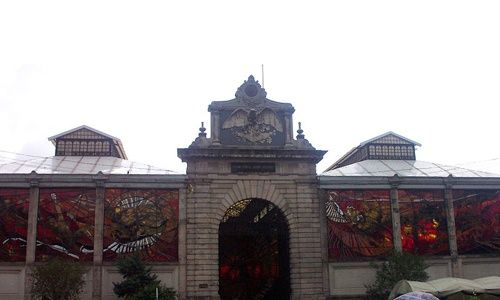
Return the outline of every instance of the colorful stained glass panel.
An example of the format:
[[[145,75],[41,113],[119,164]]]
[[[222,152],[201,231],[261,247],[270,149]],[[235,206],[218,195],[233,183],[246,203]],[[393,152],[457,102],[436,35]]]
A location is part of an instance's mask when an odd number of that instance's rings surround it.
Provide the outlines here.
[[[401,226],[402,246],[404,251],[421,255],[449,255],[449,247],[446,216],[444,198],[444,194],[442,190],[398,190],[398,198],[400,214]]]
[[[500,191],[496,190],[489,191],[483,190],[455,190],[453,193],[455,217],[455,221],[458,250],[459,254],[477,254],[500,253]]]
[[[92,261],[93,257],[94,218],[95,214],[95,200],[96,196],[95,189],[69,188],[54,188],[50,189],[40,189],[40,195],[38,213],[37,236],[36,260],[46,260],[51,257],[57,256],[82,261]]]
[[[328,245],[329,255],[330,259],[339,261],[346,260],[356,260],[376,257],[385,255],[393,248],[392,237],[392,229],[389,190],[338,190],[329,192],[329,198],[326,204],[326,212],[328,220],[328,232],[329,238]]]
[[[25,261],[26,251],[27,230],[29,202],[29,189],[8,189],[0,189],[0,261],[7,262],[12,262]]]
[[[134,253],[140,254],[144,260],[159,262],[178,261],[178,238],[179,198],[177,190],[134,189],[107,189],[105,199],[104,249],[104,259],[108,261],[116,259],[120,255],[128,255]]]

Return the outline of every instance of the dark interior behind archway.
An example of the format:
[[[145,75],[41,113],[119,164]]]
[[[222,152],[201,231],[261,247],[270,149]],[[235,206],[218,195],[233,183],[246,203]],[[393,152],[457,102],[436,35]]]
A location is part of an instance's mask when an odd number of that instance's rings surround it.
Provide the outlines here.
[[[222,299],[290,299],[289,245],[289,232],[286,219],[280,209],[270,202],[262,199],[246,199],[236,203],[228,209],[219,227],[219,293]]]

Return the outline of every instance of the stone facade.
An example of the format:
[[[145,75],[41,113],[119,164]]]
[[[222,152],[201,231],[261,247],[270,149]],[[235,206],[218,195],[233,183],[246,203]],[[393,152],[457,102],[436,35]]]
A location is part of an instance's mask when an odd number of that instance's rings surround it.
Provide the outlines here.
[[[230,206],[241,200],[250,199],[262,199],[273,203],[285,215],[289,231],[291,299],[320,299],[329,295],[326,287],[327,261],[323,246],[325,242],[322,233],[321,203],[317,190],[316,164],[326,152],[314,149],[300,132],[297,141],[292,136],[292,118],[293,108],[290,104],[274,102],[265,98],[265,92],[251,76],[237,91],[235,100],[214,102],[208,107],[212,115],[212,137],[207,139],[202,128],[199,138],[188,148],[178,150],[179,157],[187,163],[187,179],[188,191],[186,196],[187,220],[186,243],[187,255],[187,298],[219,299],[219,273],[218,250],[219,226],[224,215]],[[257,115],[257,121],[252,120],[252,114]]]
[[[187,272],[186,276],[188,298],[205,297],[218,298],[218,233],[219,225],[227,209],[239,200],[256,198],[270,201],[282,211],[287,219],[290,232],[290,260],[292,299],[317,299],[326,296],[327,292],[324,288],[326,260],[322,245],[321,227],[321,220],[318,216],[321,211],[321,204],[318,197],[316,176],[284,175],[261,175],[245,176],[217,175],[215,176],[193,176],[188,178],[188,193],[186,197],[187,219],[186,243],[187,253]]]

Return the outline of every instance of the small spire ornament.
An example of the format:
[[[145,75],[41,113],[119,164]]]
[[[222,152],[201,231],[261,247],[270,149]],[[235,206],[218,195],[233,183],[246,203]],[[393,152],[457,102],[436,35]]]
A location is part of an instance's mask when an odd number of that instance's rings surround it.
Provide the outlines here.
[[[297,131],[298,135],[295,137],[298,139],[304,139],[305,137],[306,136],[302,133],[304,132],[301,127],[301,122],[298,122],[298,127],[299,127]]]
[[[201,127],[199,128],[199,132],[200,131],[198,135],[200,137],[204,137],[204,139],[207,135],[205,131],[206,131],[206,128],[204,126],[204,122],[201,122]]]

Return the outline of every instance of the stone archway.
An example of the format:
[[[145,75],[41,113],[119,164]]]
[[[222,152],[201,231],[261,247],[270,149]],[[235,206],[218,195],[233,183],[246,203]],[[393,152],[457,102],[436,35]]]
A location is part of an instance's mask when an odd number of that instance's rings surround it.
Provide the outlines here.
[[[269,201],[258,198],[250,198],[237,202],[229,207],[226,211],[219,226],[219,295],[224,299],[290,299],[290,269],[289,228],[284,214],[278,207]]]

